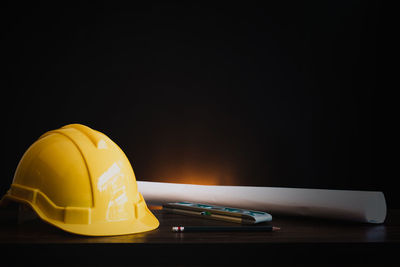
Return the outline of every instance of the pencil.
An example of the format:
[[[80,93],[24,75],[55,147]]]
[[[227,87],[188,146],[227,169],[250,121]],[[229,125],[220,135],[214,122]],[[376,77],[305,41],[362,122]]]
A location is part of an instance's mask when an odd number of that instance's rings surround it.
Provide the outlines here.
[[[279,230],[281,229],[279,227],[271,226],[237,226],[239,227],[231,226],[233,227],[227,226],[176,226],[172,227],[172,232],[254,232],[252,231],[261,232],[267,232]]]

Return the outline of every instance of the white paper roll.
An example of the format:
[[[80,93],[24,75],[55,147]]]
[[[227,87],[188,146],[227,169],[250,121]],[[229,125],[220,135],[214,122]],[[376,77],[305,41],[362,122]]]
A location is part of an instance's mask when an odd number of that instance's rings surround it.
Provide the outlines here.
[[[273,187],[235,186],[215,186],[184,184],[138,181],[138,188],[147,203],[153,205],[160,205],[169,202],[174,202],[185,201],[234,207],[264,211],[274,214],[296,215],[345,220],[372,223],[383,223],[386,216],[386,205],[384,193],[375,191],[363,191],[341,190],[287,188]]]

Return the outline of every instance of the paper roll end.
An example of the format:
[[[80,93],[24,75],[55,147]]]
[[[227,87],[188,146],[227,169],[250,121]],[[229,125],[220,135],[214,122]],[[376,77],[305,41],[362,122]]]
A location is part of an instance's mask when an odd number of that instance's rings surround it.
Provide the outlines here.
[[[387,209],[385,197],[383,193],[384,192],[376,192],[376,196],[375,198],[371,198],[370,202],[368,204],[368,208],[366,212],[366,220],[368,223],[379,224],[384,223],[387,213]]]

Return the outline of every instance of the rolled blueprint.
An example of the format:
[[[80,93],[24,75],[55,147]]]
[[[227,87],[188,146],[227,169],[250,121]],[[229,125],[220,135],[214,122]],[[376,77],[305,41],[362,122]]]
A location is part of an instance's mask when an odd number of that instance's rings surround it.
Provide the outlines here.
[[[170,202],[174,202],[185,201],[241,208],[264,211],[274,214],[296,215],[335,219],[371,223],[383,223],[386,216],[386,204],[383,192],[371,191],[335,190],[270,187],[240,186],[217,186],[184,184],[138,181],[138,188],[147,203],[151,205],[160,205]]]

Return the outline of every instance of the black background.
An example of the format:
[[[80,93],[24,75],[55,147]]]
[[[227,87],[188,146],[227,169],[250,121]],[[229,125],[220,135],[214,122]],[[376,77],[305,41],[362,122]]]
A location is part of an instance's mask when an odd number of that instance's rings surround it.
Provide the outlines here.
[[[63,6],[46,3],[30,5],[15,3],[2,9],[2,48],[4,72],[2,82],[3,114],[7,115],[3,123],[5,162],[1,179],[1,194],[7,190],[18,162],[26,149],[43,133],[70,123],[81,123],[105,133],[123,149],[131,161],[138,180],[197,183],[202,184],[280,186],[384,191],[390,207],[399,207],[399,200],[389,178],[377,177],[376,168],[373,107],[375,103],[378,75],[377,70],[380,27],[380,5],[372,1],[319,1],[295,4],[281,1],[275,3],[183,4],[159,3],[131,6],[100,4],[89,6]]]

